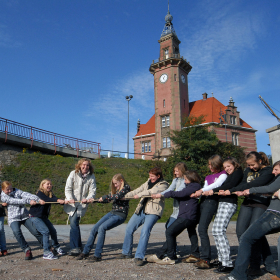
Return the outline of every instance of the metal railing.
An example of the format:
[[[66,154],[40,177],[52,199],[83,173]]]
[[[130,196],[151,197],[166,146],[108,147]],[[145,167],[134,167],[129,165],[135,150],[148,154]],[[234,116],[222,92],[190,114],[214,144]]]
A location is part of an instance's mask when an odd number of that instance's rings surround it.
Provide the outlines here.
[[[180,58],[184,59],[182,55],[181,57],[180,54],[167,54],[163,56],[165,57],[164,58],[160,60],[160,58],[158,59],[153,60],[152,64],[153,64],[157,63],[166,59],[175,58]]]
[[[0,132],[4,132],[6,134],[5,141],[6,143],[8,134],[31,140],[31,149],[33,145],[33,141],[54,145],[56,154],[56,147],[60,147],[65,148],[72,150],[77,150],[77,158],[80,151],[81,152],[85,152],[97,154],[100,157],[101,144],[96,142],[89,141],[67,136],[52,132],[37,128],[6,119],[0,117]]]

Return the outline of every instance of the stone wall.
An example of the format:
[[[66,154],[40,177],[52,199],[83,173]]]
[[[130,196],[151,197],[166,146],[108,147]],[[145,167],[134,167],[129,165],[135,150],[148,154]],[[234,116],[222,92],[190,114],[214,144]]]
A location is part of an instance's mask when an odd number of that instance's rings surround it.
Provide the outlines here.
[[[1,143],[0,144],[0,178],[1,176],[1,169],[5,166],[3,165],[8,165],[12,164],[18,153],[22,152],[22,147],[19,147],[7,144]]]

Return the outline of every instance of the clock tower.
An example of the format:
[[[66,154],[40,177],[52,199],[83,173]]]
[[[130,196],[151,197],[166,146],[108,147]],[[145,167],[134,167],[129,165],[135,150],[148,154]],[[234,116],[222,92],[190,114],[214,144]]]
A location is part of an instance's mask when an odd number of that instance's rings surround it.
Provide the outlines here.
[[[188,77],[188,73],[191,71],[192,67],[184,58],[180,56],[179,44],[181,43],[177,36],[172,23],[173,18],[169,11],[169,6],[168,8],[168,12],[165,18],[165,25],[159,41],[160,47],[159,59],[153,62],[150,66],[149,70],[154,76],[154,88],[155,110],[155,151],[157,156],[164,157],[170,155],[173,145],[170,140],[169,133],[173,130],[180,130],[182,119],[189,115]]]

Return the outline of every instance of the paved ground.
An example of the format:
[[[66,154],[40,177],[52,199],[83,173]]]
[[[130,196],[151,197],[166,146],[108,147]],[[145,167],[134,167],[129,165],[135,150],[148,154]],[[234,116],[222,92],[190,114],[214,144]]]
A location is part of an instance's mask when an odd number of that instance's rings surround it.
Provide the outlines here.
[[[159,279],[218,279],[221,275],[214,272],[214,269],[208,270],[198,270],[191,264],[185,264],[180,261],[175,265],[171,266],[163,266],[148,263],[142,267],[135,266],[133,260],[121,260],[115,259],[116,255],[122,252],[121,250],[125,232],[126,224],[124,224],[107,232],[102,261],[94,264],[89,263],[85,260],[81,261],[76,261],[73,257],[63,256],[56,260],[50,261],[42,259],[42,250],[38,245],[33,236],[23,227],[23,233],[33,249],[34,259],[31,261],[25,261],[23,253],[19,247],[9,227],[5,226],[6,235],[9,254],[8,256],[0,258],[0,274],[1,278],[14,279],[59,279],[63,278],[72,279]],[[148,246],[147,255],[154,254],[165,240],[165,229],[163,223],[157,223],[153,229]],[[63,249],[69,250],[69,226],[60,225],[56,227],[58,233],[58,237]],[[235,232],[235,223],[231,222],[227,232],[231,247],[233,258],[235,259],[238,248],[238,244]],[[190,250],[190,244],[187,233],[183,232],[178,238],[178,246],[182,256],[186,256]],[[267,236],[275,259],[277,259],[277,251],[276,246],[279,233]],[[82,240],[85,244],[92,225],[81,225]],[[138,242],[141,228],[134,234],[134,253]],[[213,258],[217,257],[213,239],[210,233]],[[270,275],[263,270],[263,276],[254,279],[270,279]]]

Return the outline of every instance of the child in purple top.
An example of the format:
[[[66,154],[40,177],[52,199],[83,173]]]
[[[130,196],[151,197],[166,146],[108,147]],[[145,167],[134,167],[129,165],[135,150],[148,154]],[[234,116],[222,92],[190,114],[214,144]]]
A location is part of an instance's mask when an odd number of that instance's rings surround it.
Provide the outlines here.
[[[200,216],[198,230],[201,242],[200,259],[197,259],[197,263],[193,257],[189,258],[183,260],[184,262],[195,262],[195,266],[200,269],[210,269],[211,252],[211,248],[208,233],[208,228],[211,221],[218,208],[218,195],[213,195],[211,196],[203,196],[201,200],[200,207]],[[226,179],[227,175],[223,167],[223,160],[219,155],[215,155],[210,157],[208,161],[208,166],[212,174],[207,176],[205,179],[205,183],[203,188],[195,192],[191,197],[198,198],[202,195],[202,193],[221,186]]]

